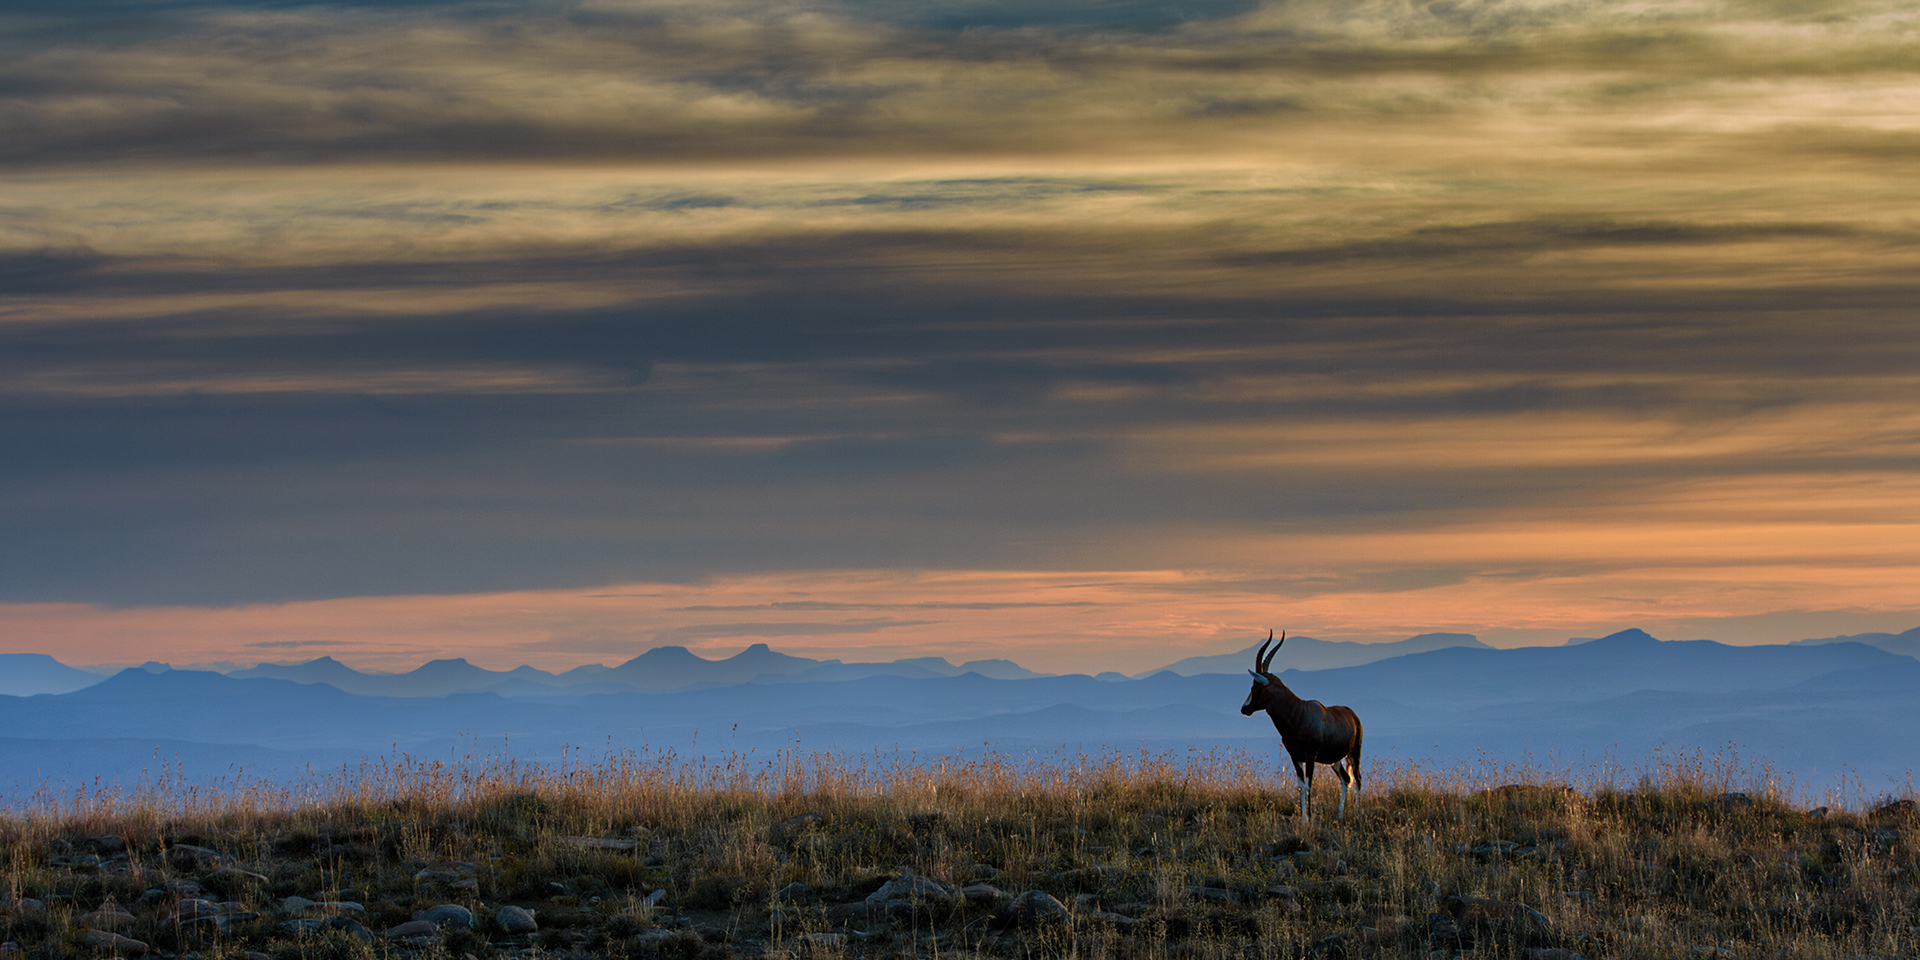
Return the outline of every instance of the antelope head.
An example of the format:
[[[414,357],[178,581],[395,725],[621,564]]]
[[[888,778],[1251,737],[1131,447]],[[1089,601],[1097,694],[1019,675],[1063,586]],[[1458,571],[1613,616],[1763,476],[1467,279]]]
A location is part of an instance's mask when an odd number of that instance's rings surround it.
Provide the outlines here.
[[[1284,643],[1285,634],[1275,643],[1271,628],[1269,636],[1256,653],[1256,667],[1248,672],[1253,678],[1253,684],[1248,698],[1241,708],[1242,716],[1248,716],[1267,707],[1274,697],[1274,687],[1279,685],[1278,678],[1268,671],[1273,657]],[[1268,644],[1272,644],[1272,651],[1268,650]]]

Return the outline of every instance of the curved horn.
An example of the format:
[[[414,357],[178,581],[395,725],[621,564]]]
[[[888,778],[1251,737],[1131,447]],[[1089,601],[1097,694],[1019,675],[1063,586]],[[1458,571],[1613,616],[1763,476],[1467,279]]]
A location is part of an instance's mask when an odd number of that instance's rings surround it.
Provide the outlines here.
[[[1269,671],[1271,662],[1274,656],[1278,653],[1286,638],[1286,634],[1282,632],[1279,641],[1273,645],[1271,652],[1266,653],[1265,659],[1259,663],[1259,670],[1264,673]],[[1269,640],[1272,641],[1272,631],[1270,628],[1270,635]]]
[[[1268,646],[1272,641],[1273,637],[1271,629],[1268,639],[1262,643],[1256,654],[1256,666],[1253,672],[1257,676],[1266,671],[1266,658]]]

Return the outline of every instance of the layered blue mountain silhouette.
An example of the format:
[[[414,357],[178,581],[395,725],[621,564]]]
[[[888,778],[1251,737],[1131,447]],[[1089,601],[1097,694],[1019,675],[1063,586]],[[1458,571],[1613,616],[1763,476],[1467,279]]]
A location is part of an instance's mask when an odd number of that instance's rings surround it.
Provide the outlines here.
[[[660,648],[620,665],[551,673],[527,667],[491,672],[460,660],[436,661],[404,674],[364,674],[329,659],[221,673],[148,667],[126,670],[80,689],[0,698],[0,794],[16,805],[40,788],[105,779],[129,785],[151,779],[302,778],[396,752],[431,761],[501,756],[548,762],[571,750],[768,758],[785,749],[937,755],[1246,750],[1271,759],[1278,783],[1283,765],[1277,738],[1264,716],[1240,717],[1252,652],[1187,661],[1137,678],[1038,675],[1005,661],[954,665],[937,657],[866,665],[792,657],[758,645],[734,657],[709,662],[682,648]],[[1590,771],[1611,762],[1630,768],[1657,752],[1737,750],[1816,790],[1846,779],[1867,793],[1907,790],[1920,750],[1909,730],[1920,711],[1920,659],[1852,640],[1770,646],[1730,646],[1708,641],[1665,642],[1633,629],[1570,646],[1494,650],[1465,635],[1427,635],[1386,647],[1419,651],[1327,669],[1301,669],[1322,646],[1288,640],[1280,676],[1304,697],[1353,706],[1365,720],[1369,760],[1447,766],[1468,759]],[[0,661],[0,681],[17,689],[31,677],[71,677],[19,656]],[[1230,672],[1181,674],[1216,660]]]
[[[25,696],[42,693],[66,693],[98,683],[107,678],[103,675],[80,670],[62,663],[49,655],[23,653],[19,654],[0,654],[0,695]]]

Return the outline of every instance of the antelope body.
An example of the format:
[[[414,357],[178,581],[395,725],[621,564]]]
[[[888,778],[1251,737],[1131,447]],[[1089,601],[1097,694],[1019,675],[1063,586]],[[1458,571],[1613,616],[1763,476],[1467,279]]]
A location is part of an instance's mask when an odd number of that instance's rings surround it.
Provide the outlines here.
[[[1240,712],[1245,716],[1264,710],[1273,722],[1292,761],[1300,789],[1300,814],[1303,820],[1311,817],[1311,782],[1316,764],[1329,764],[1341,781],[1342,789],[1337,818],[1343,820],[1348,788],[1352,787],[1357,802],[1363,782],[1360,769],[1363,732],[1361,722],[1353,710],[1345,706],[1326,706],[1316,700],[1302,700],[1268,669],[1272,659],[1284,643],[1285,635],[1275,644],[1271,632],[1256,654],[1256,668],[1248,672],[1254,677],[1252,689]]]

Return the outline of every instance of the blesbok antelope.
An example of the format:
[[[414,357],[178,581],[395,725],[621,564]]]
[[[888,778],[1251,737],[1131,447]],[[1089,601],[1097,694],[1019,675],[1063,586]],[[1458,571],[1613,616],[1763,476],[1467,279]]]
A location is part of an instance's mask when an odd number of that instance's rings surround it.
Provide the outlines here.
[[[1353,710],[1345,706],[1326,706],[1318,701],[1302,700],[1268,669],[1272,659],[1284,643],[1285,634],[1274,644],[1272,631],[1256,653],[1256,668],[1248,672],[1254,677],[1252,689],[1240,712],[1246,717],[1263,710],[1268,713],[1294,766],[1300,789],[1300,811],[1303,821],[1311,817],[1311,783],[1316,763],[1330,764],[1341,781],[1342,790],[1337,819],[1343,819],[1349,784],[1353,788],[1357,802],[1362,786],[1361,766],[1362,723]]]

